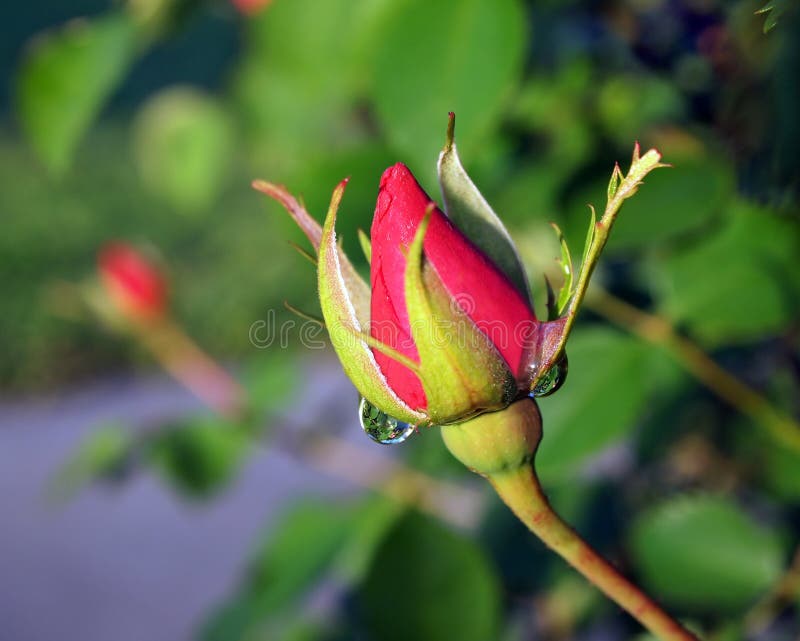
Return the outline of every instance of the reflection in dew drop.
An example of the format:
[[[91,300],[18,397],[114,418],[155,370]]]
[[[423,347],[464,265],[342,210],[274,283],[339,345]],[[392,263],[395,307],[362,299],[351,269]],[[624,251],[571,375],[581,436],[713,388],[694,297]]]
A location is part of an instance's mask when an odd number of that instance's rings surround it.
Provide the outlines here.
[[[366,399],[362,398],[359,405],[359,417],[362,428],[371,439],[381,444],[390,444],[401,443],[414,433],[415,427],[388,415],[369,403]]]
[[[531,396],[536,397],[542,397],[547,396],[557,391],[562,385],[566,378],[568,370],[568,360],[565,353],[562,358],[548,370],[543,375],[532,389]]]

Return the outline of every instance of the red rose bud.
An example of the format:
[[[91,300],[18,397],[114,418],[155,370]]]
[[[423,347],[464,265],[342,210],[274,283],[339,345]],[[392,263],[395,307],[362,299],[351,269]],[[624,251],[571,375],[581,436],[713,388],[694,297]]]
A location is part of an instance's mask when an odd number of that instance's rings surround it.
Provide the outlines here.
[[[509,371],[515,375],[519,371],[525,352],[525,338],[536,326],[536,318],[525,293],[519,291],[506,275],[438,209],[405,165],[398,163],[383,174],[371,232],[372,244],[371,279],[371,333],[373,337],[416,362],[420,360],[417,346],[413,340],[406,300],[407,252],[429,207],[429,221],[423,244],[425,262],[441,283],[452,307],[457,307],[489,340]],[[425,410],[428,405],[423,383],[417,375],[406,366],[376,348],[372,350],[388,383],[401,399],[414,409]]]
[[[155,266],[133,247],[123,242],[111,242],[102,248],[98,257],[98,268],[102,284],[113,302],[124,315],[135,320],[152,320],[162,316],[166,308],[167,288],[162,275]]]
[[[370,415],[376,410],[412,426],[444,424],[461,421],[484,411],[502,409],[521,396],[528,394],[540,373],[548,370],[557,355],[558,338],[564,326],[563,318],[549,323],[537,322],[530,300],[525,272],[509,234],[465,172],[455,150],[452,115],[446,145],[439,159],[439,177],[446,214],[439,210],[402,163],[388,169],[382,177],[370,240],[361,235],[362,246],[371,264],[371,286],[364,282],[336,240],[335,223],[347,180],[336,187],[322,228],[283,187],[256,180],[252,186],[280,202],[298,224],[318,252],[317,271],[319,296],[325,327],[345,371],[367,403],[365,411]]]

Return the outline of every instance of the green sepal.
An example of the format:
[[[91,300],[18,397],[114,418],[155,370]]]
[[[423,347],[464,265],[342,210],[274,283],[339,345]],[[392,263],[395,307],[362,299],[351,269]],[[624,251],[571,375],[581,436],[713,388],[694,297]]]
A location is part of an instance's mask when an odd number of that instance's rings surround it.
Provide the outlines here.
[[[285,300],[284,303],[284,307],[289,311],[295,315],[303,319],[317,324],[324,328],[325,324],[324,320],[314,315],[299,309],[291,304]]]
[[[297,253],[316,267],[317,263],[317,258],[313,255],[304,249],[299,245],[293,241],[289,241],[289,244]]]
[[[333,346],[342,364],[344,370],[361,395],[382,411],[402,421],[414,424],[423,424],[427,416],[407,406],[388,385],[370,348],[360,335],[368,328],[370,291],[366,283],[360,277],[336,242],[335,225],[337,212],[347,180],[340,183],[334,191],[321,235],[318,253],[318,290],[324,320]]]
[[[408,368],[417,376],[421,376],[419,364],[414,361],[395,349],[364,332],[359,332],[347,325],[341,326],[355,337],[364,342],[371,348],[380,352]]]
[[[447,291],[435,270],[423,257],[423,241],[430,220],[431,208],[429,208],[408,250],[405,277],[405,296],[412,337],[419,353],[421,380],[427,399],[427,413],[432,424],[444,424],[460,420],[486,410],[499,409],[508,405],[517,394],[516,381],[505,361],[490,341],[461,309]]]
[[[253,180],[251,186],[256,190],[272,198],[282,205],[308,239],[315,251],[319,251],[320,244],[322,233],[322,229],[318,222],[312,217],[308,213],[303,205],[287,191],[284,187],[261,180]]]
[[[459,230],[463,233],[504,273],[531,304],[530,293],[525,269],[509,234],[502,222],[469,177],[462,165],[458,155],[454,137],[455,115],[450,113],[446,144],[439,157],[437,169],[445,212]]]
[[[319,254],[323,233],[323,228],[307,211],[304,206],[283,187],[263,180],[253,180],[252,187],[277,201],[287,212],[306,236],[317,254]],[[349,294],[350,301],[362,326],[366,326],[369,322],[370,308],[370,294],[368,285],[353,267],[341,247],[337,247],[342,277]],[[318,265],[318,259],[307,252],[294,243],[290,243],[300,254],[314,265]],[[337,188],[344,190],[345,180]],[[341,199],[341,193],[337,198]]]
[[[368,264],[371,264],[372,253],[371,242],[370,238],[363,230],[359,228],[357,234],[358,232],[358,239],[363,253],[365,257]]]

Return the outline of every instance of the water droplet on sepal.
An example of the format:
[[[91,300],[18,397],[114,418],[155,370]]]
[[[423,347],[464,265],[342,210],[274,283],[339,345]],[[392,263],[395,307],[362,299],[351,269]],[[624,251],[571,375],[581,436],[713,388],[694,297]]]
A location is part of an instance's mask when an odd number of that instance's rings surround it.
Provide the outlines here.
[[[386,414],[374,406],[363,397],[359,404],[359,420],[364,431],[373,441],[383,444],[393,444],[400,443],[408,439],[416,430],[415,426],[401,421]]]
[[[557,391],[563,384],[566,379],[568,370],[568,360],[565,353],[563,357],[541,376],[531,391],[530,395],[537,398],[547,396]]]

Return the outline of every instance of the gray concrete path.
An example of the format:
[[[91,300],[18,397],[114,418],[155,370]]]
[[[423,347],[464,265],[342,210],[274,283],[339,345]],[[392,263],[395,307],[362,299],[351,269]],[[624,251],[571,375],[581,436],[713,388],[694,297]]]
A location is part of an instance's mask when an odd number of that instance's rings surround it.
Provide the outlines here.
[[[326,495],[354,492],[350,485],[310,469],[288,455],[260,448],[224,495],[208,503],[186,503],[148,474],[140,474],[119,488],[97,487],[85,491],[69,503],[54,506],[43,496],[51,476],[96,424],[117,418],[136,428],[201,409],[195,400],[173,382],[160,378],[109,380],[46,399],[0,402],[0,641],[180,641],[188,638],[210,608],[234,587],[258,533],[284,505],[307,493]],[[355,394],[335,363],[318,362],[305,378],[309,390],[295,419],[310,424],[321,417],[335,421],[355,412]]]

